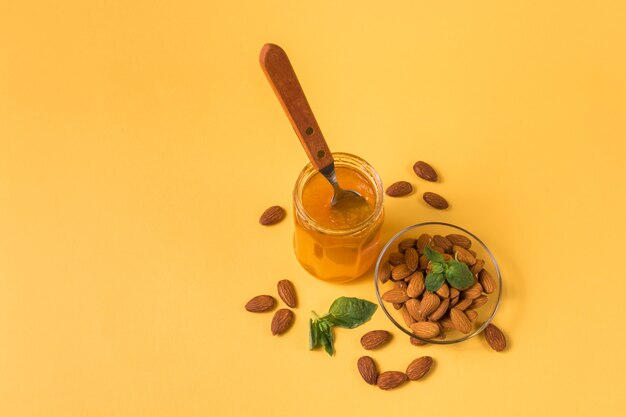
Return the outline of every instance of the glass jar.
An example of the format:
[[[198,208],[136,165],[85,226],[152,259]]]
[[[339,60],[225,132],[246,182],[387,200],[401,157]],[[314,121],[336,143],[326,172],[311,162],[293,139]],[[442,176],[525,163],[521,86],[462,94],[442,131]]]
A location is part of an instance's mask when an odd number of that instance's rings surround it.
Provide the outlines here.
[[[294,239],[294,248],[297,259],[306,270],[321,280],[336,282],[345,282],[355,279],[368,271],[377,258],[381,243],[381,227],[384,219],[382,182],[373,167],[357,156],[345,153],[333,153],[338,181],[342,188],[354,190],[360,193],[368,202],[369,210],[363,218],[353,222],[350,216],[344,216],[329,205],[334,191],[329,182],[310,163],[305,167],[297,179],[293,194],[295,226]]]

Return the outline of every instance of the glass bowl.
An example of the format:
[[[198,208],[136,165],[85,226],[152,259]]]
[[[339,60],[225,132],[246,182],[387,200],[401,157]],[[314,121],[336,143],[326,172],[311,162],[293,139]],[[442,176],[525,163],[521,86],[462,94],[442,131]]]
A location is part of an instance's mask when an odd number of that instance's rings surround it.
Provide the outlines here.
[[[489,249],[477,236],[465,229],[451,224],[440,222],[426,222],[413,225],[404,229],[391,238],[383,248],[376,263],[375,274],[374,278],[377,298],[382,309],[393,324],[406,334],[427,343],[438,344],[451,344],[465,341],[478,334],[493,320],[499,306],[502,286],[501,272],[495,258]],[[471,242],[470,250],[475,252],[475,258],[485,261],[483,267],[493,278],[490,282],[495,283],[495,289],[489,294],[482,292],[480,297],[486,297],[486,303],[484,298],[466,308],[462,308],[470,301],[459,304],[465,298],[474,300],[477,295],[476,291],[465,293],[461,291],[456,301],[450,297],[454,292],[446,296],[445,292],[438,296],[442,304],[448,297],[448,304],[459,305],[470,322],[469,332],[466,326],[459,326],[464,332],[452,327],[448,312],[436,321],[441,331],[438,336],[431,338],[425,338],[416,335],[409,326],[412,317],[407,307],[401,303],[393,304],[383,300],[383,294],[394,288],[407,288],[410,281],[415,275],[395,280],[391,278],[384,282],[379,278],[384,273],[385,263],[389,261],[389,256],[394,252],[400,252],[398,244],[404,240],[406,245],[410,243],[407,239],[417,239],[424,234],[434,236],[462,235],[468,238]],[[402,256],[397,254],[392,259],[393,263],[406,266],[402,261]],[[399,269],[396,278],[401,277],[407,273]],[[478,279],[479,273],[473,274],[475,282],[483,281]],[[456,251],[448,249],[448,253],[452,256],[456,255]],[[413,248],[417,250],[420,257],[421,253],[416,242]],[[418,317],[419,321],[432,321],[427,318]],[[427,290],[426,289],[417,297],[418,301]],[[422,272],[424,279],[427,274],[427,270]],[[478,265],[473,270],[478,273]],[[435,246],[431,241],[430,246]],[[479,306],[481,302],[485,303]]]

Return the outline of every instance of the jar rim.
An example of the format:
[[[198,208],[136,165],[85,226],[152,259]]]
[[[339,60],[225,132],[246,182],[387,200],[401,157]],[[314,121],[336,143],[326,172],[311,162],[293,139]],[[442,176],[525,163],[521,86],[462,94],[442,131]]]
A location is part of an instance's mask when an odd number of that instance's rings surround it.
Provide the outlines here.
[[[362,230],[379,219],[383,211],[383,201],[384,195],[382,182],[378,174],[375,170],[367,161],[353,154],[342,152],[332,152],[336,167],[345,167],[353,169],[365,177],[374,189],[376,198],[374,208],[369,216],[357,224],[349,228],[341,229],[333,229],[322,225],[310,216],[304,208],[302,201],[302,192],[304,187],[313,176],[320,172],[309,163],[303,168],[296,181],[293,193],[294,208],[298,215],[310,226],[320,233],[337,236],[351,235]]]

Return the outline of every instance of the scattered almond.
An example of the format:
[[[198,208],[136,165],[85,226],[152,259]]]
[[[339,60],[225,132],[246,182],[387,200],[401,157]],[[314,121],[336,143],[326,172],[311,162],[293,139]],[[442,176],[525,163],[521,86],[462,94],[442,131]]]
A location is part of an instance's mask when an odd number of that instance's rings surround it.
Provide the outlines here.
[[[500,352],[506,348],[506,339],[504,335],[498,327],[493,324],[489,324],[484,330],[485,337],[488,343],[495,351]]]
[[[281,221],[285,217],[286,213],[282,207],[278,206],[272,206],[265,210],[260,217],[259,222],[262,225],[272,225],[277,223]]]
[[[292,311],[288,309],[285,308],[277,310],[271,322],[271,331],[273,335],[278,335],[283,333],[288,330],[291,325],[293,321],[294,316]]]
[[[275,304],[275,300],[272,296],[268,295],[259,295],[254,297],[246,303],[245,308],[248,312],[263,312],[271,310]]]
[[[296,294],[294,286],[292,282],[286,279],[279,281],[277,285],[277,289],[279,297],[290,307],[292,308],[296,307],[297,301]]]
[[[418,380],[425,376],[429,371],[433,363],[432,357],[428,356],[423,356],[412,361],[408,366],[406,370],[406,374],[409,380],[414,381]]]
[[[416,175],[421,178],[428,181],[433,182],[437,181],[438,176],[435,170],[427,163],[423,161],[419,161],[414,164],[413,169]]]
[[[378,377],[377,381],[377,385],[380,389],[387,390],[399,387],[401,385],[407,381],[407,375],[402,372],[396,371],[387,371],[381,373]]]
[[[367,384],[376,385],[379,374],[377,367],[374,361],[370,356],[364,356],[359,358],[357,362],[357,367],[360,374]]]
[[[364,349],[368,350],[372,350],[377,348],[389,341],[391,337],[391,335],[388,331],[384,330],[374,330],[367,333],[361,337],[360,342]]]
[[[408,182],[404,181],[398,181],[389,186],[386,191],[386,194],[392,197],[399,197],[407,195],[411,193],[413,189],[412,185]]]
[[[440,210],[445,209],[449,207],[449,205],[445,198],[438,194],[431,192],[424,192],[423,197],[424,201],[433,207]]]

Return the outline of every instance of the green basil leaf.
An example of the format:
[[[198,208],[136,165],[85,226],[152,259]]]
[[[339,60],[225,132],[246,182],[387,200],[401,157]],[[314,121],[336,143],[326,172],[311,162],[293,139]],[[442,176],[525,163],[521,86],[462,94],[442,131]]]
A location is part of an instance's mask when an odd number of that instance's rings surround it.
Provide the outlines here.
[[[438,252],[434,250],[429,246],[426,246],[424,250],[424,254],[427,258],[427,259],[433,263],[437,262],[441,263],[445,262],[443,255]]]
[[[376,311],[377,305],[366,300],[350,297],[340,297],[334,301],[329,310],[329,315],[327,318],[333,325],[345,328],[354,328],[368,321],[374,313]]]
[[[431,269],[432,273],[439,274],[443,273],[445,264],[444,264],[437,262],[431,262]]]
[[[451,260],[448,264],[448,268],[446,272],[446,279],[450,284],[452,286],[457,289],[462,290],[469,288],[474,283],[474,279],[473,275],[468,266],[464,263],[455,260]]]
[[[309,350],[311,350],[318,346],[320,343],[320,338],[319,329],[316,320],[315,322],[311,319],[310,318],[310,323],[309,344]]]
[[[425,279],[425,286],[428,291],[434,292],[440,289],[446,279],[442,273],[429,272]]]
[[[320,341],[326,352],[331,356],[334,354],[333,338],[332,329],[331,331],[332,324],[327,321],[323,320],[319,323],[320,334],[319,332]]]

